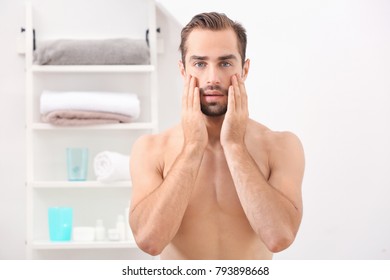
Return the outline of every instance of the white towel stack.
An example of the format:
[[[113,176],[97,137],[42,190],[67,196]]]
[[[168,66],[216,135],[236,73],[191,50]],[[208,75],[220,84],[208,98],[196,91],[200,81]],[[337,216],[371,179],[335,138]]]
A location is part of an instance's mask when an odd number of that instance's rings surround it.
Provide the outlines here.
[[[110,182],[119,181],[126,181],[130,180],[130,157],[116,152],[108,151],[104,151],[97,154],[94,159],[94,171],[98,181],[106,183]]]
[[[129,122],[137,119],[140,114],[140,102],[137,95],[133,93],[121,92],[78,91],[46,91],[42,92],[40,100],[40,110],[43,121],[53,123],[51,124],[66,125],[88,124],[101,123],[112,123]]]

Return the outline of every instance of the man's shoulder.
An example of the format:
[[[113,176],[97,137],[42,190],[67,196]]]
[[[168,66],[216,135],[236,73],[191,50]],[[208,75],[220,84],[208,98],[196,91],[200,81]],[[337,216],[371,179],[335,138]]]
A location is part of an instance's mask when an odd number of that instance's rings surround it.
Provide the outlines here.
[[[289,131],[279,131],[273,130],[258,122],[250,119],[250,128],[253,136],[255,140],[261,142],[271,149],[287,145],[301,145],[300,140],[297,135],[293,132]]]
[[[152,134],[145,134],[139,137],[135,143],[134,145],[140,148],[146,149],[149,150],[155,149],[159,150],[164,147],[168,147],[167,146],[170,142],[175,141],[180,137],[181,129],[180,125],[176,125],[161,132]]]
[[[300,140],[296,134],[290,131],[275,131],[268,128],[263,125],[253,121],[250,125],[251,133],[253,135],[249,141],[250,145],[254,150],[258,150],[265,151],[268,156],[268,163],[271,169],[287,162],[293,162],[298,166],[304,166],[304,151],[303,146]]]

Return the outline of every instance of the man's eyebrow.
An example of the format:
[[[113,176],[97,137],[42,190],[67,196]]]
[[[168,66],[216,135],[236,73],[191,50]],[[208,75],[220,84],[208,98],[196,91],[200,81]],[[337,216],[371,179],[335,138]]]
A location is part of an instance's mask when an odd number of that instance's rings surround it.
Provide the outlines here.
[[[228,60],[230,59],[237,60],[237,57],[233,54],[228,54],[230,55],[225,55],[218,57],[218,60]],[[193,60],[207,60],[210,58],[207,56],[203,56],[194,55],[190,56],[190,61]]]
[[[204,56],[192,55],[191,57],[190,55],[190,60],[208,60],[209,58],[208,56]]]
[[[237,57],[233,54],[228,55],[222,56],[217,59],[221,60],[228,60],[230,59],[237,60]]]

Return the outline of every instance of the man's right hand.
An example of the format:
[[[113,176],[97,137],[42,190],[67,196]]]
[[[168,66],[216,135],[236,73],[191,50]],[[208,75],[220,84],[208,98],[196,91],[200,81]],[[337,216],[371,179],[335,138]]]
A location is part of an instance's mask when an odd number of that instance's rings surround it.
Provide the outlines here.
[[[201,111],[200,102],[200,94],[199,87],[197,87],[197,81],[195,77],[189,75],[186,80],[183,93],[182,102],[182,127],[184,135],[184,146],[190,146],[204,150],[207,145],[208,141],[208,136],[203,114]]]

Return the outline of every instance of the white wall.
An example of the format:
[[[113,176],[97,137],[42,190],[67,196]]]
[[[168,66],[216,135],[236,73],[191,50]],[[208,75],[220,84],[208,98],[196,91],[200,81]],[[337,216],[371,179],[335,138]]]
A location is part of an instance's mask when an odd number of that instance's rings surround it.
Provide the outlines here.
[[[177,22],[184,25],[195,13],[214,10],[224,12],[232,18],[241,22],[247,28],[249,42],[247,55],[251,60],[251,69],[247,83],[250,105],[251,117],[275,130],[291,130],[301,138],[305,149],[307,164],[303,187],[304,201],[304,218],[296,241],[288,250],[276,255],[274,259],[390,259],[390,180],[388,176],[390,165],[390,16],[390,2],[385,0],[277,1],[209,1],[205,0],[191,1],[158,0],[175,19],[167,20],[160,14],[160,22],[166,32],[165,47],[169,50],[160,60],[159,69],[163,69],[160,79],[161,94],[160,115],[164,120],[162,128],[168,127],[178,120],[181,89],[181,83],[177,70],[176,39],[180,32]],[[24,20],[23,1],[0,0],[0,33],[2,38],[0,46],[0,219],[0,259],[24,259],[25,220],[24,105],[24,59],[15,53],[16,36]]]
[[[24,108],[24,60],[16,54],[16,37],[23,23],[24,13],[22,1],[0,0],[0,34],[1,38],[0,49],[0,153],[0,253],[0,259],[23,259],[25,252],[25,232],[26,228],[25,209],[25,142],[24,121],[25,117]]]

